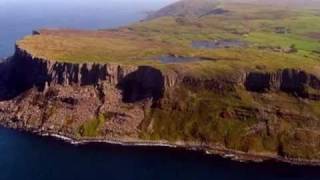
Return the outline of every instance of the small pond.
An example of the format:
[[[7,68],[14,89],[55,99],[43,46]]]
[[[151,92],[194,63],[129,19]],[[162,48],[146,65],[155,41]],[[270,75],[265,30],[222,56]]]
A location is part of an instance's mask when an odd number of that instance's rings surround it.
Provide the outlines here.
[[[161,62],[165,64],[172,63],[184,63],[188,62],[199,61],[203,59],[196,57],[183,56],[175,55],[163,55],[156,58]]]

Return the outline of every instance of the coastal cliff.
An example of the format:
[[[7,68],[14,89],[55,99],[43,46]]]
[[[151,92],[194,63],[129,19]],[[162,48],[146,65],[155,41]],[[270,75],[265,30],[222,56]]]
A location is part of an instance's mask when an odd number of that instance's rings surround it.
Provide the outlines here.
[[[111,85],[116,86],[124,83],[122,81],[136,81],[137,84],[141,85],[141,88],[148,89],[161,89],[165,88],[164,79],[170,79],[170,77],[165,77],[159,70],[146,66],[135,66],[111,64],[87,63],[67,63],[52,61],[34,57],[30,54],[16,46],[16,51],[10,62],[12,67],[9,73],[11,80],[9,80],[14,82],[9,85],[14,89],[23,91],[30,88],[35,87],[42,91],[51,86],[59,85],[64,86],[96,86],[102,82],[106,82]],[[167,83],[167,88],[175,82],[171,81]]]
[[[19,128],[41,129],[44,131],[53,131],[74,136],[80,133],[88,133],[93,136],[92,132],[81,132],[87,130],[79,130],[88,122],[94,124],[97,117],[109,118],[108,125],[109,131],[115,131],[114,135],[123,134],[127,136],[136,137],[139,131],[138,127],[144,116],[144,108],[149,107],[163,96],[164,90],[169,88],[174,85],[176,80],[175,75],[171,76],[165,75],[160,71],[154,68],[146,66],[132,66],[112,64],[106,64],[86,63],[80,64],[64,63],[37,58],[28,53],[17,46],[15,54],[6,62],[2,64],[1,68],[3,76],[1,80],[1,114],[2,124],[12,127]],[[95,131],[100,127],[87,127]],[[103,135],[107,132],[101,132]]]
[[[318,157],[317,153],[320,147],[319,136],[312,128],[317,128],[318,116],[310,111],[296,111],[295,106],[300,104],[309,105],[319,101],[320,81],[317,76],[298,69],[285,69],[274,72],[244,71],[235,72],[233,76],[218,76],[206,79],[170,72],[165,73],[151,66],[139,66],[114,64],[84,63],[73,64],[38,58],[17,46],[14,56],[0,65],[3,76],[1,82],[0,122],[3,126],[25,130],[42,134],[51,134],[55,136],[72,138],[76,142],[112,142],[134,144],[166,145],[171,146],[191,147],[217,154],[235,154],[231,158],[247,160],[255,160],[274,159],[301,164],[317,164]],[[271,102],[284,97],[289,102]],[[256,105],[268,101],[268,105]],[[287,108],[288,103],[293,107]]]

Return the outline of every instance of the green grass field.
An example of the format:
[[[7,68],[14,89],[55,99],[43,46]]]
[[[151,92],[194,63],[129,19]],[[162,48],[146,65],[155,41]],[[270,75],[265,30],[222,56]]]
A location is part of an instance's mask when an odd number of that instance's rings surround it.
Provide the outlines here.
[[[220,15],[210,15],[198,17],[162,17],[134,24],[130,26],[114,30],[86,31],[60,30],[43,30],[40,35],[26,37],[16,44],[37,57],[53,60],[76,63],[87,62],[112,63],[156,66],[162,69],[169,68],[178,68],[182,66],[190,73],[210,74],[221,71],[243,68],[253,68],[257,65],[262,64],[268,68],[275,69],[289,67],[293,67],[311,70],[318,69],[319,54],[320,48],[319,37],[313,38],[314,34],[320,31],[320,16],[312,10],[300,9],[285,9],[278,8],[272,9],[261,6],[245,4],[240,5],[230,4],[222,4],[221,7],[230,12]],[[203,40],[211,41],[230,39],[240,40],[249,44],[246,48],[195,49],[191,46],[192,41]],[[204,61],[198,62],[174,64],[163,64],[154,57],[171,54],[183,56],[213,58],[221,60],[217,62]],[[292,46],[296,48],[298,52],[292,53],[275,52],[274,48],[285,49]],[[284,34],[274,32],[277,27],[282,27],[288,29],[288,33]]]

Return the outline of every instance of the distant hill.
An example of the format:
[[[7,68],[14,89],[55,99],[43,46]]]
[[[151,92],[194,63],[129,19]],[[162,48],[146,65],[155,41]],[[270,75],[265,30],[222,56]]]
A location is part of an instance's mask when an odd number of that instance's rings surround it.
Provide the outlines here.
[[[146,18],[149,19],[154,19],[159,17],[168,16],[195,16],[197,17],[213,13],[218,14],[222,13],[225,11],[222,9],[218,8],[219,2],[221,1],[217,0],[182,0],[170,5],[165,7],[153,13]]]
[[[256,4],[260,4],[276,6],[288,6],[293,7],[291,6],[305,8],[307,7],[310,8],[320,8],[320,0],[221,0],[221,2],[226,2],[231,3],[229,2],[238,3],[245,3]]]
[[[320,0],[181,0],[177,2],[163,8],[153,13],[150,13],[146,19],[148,20],[166,16],[179,16],[196,17],[200,17],[205,15],[214,14],[222,14],[227,12],[219,6],[228,3],[243,3],[256,4],[276,6],[287,7],[316,8],[320,8]]]

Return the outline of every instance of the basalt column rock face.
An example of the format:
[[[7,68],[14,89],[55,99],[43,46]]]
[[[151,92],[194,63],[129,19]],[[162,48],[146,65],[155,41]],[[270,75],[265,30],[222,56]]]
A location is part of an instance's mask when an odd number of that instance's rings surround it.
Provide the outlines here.
[[[58,84],[67,86],[68,85],[78,85],[82,86],[91,85],[95,85],[102,81],[106,81],[114,85],[118,84],[121,80],[125,81],[138,78],[140,82],[144,81],[155,84],[161,84],[159,85],[169,87],[174,85],[177,81],[177,77],[175,74],[167,75],[162,74],[162,72],[154,68],[146,66],[135,66],[111,64],[87,63],[78,63],[78,64],[58,62],[50,60],[42,59],[33,57],[32,55],[17,47],[15,54],[10,62],[10,78],[18,81],[11,83],[14,88],[26,89],[35,86],[40,87],[47,83],[50,85],[54,85]],[[122,85],[124,82],[121,82]]]
[[[10,84],[11,88],[20,90],[21,91],[25,90],[34,86],[38,87],[39,89],[43,89],[46,84],[53,86],[58,84],[66,86],[71,85],[77,85],[82,86],[91,85],[95,85],[102,81],[108,81],[111,83],[116,84],[123,78],[128,74],[136,70],[138,67],[129,66],[125,66],[110,64],[82,63],[78,64],[68,63],[59,62],[36,58],[33,57],[28,53],[19,48],[18,47],[11,63],[12,65],[12,69],[10,72],[10,77],[12,81]]]
[[[309,74],[303,71],[295,70],[291,69],[287,69],[281,72],[281,80],[280,89],[283,91],[288,92],[292,92],[302,96],[304,96],[304,91],[306,87],[309,87],[319,91],[320,87],[320,79],[319,79],[315,76],[311,74]]]
[[[295,95],[303,98],[320,99],[316,92],[320,90],[320,79],[316,76],[312,74],[307,73],[307,72],[295,69],[283,69],[285,70],[280,70],[274,73],[255,72],[251,72],[247,74],[245,80],[244,85],[248,91],[259,92],[277,91],[281,91]],[[312,89],[314,92],[310,92]]]
[[[102,82],[107,83],[113,86],[116,86],[123,91],[123,100],[127,102],[132,102],[141,100],[145,98],[149,98],[158,99],[162,97],[165,89],[174,86],[178,80],[177,74],[168,74],[164,75],[160,70],[147,66],[128,66],[113,64],[107,64],[85,63],[76,64],[59,62],[36,58],[33,57],[28,53],[17,47],[16,52],[6,69],[10,66],[10,70],[6,79],[7,85],[9,89],[14,90],[18,94],[33,87],[37,87],[41,91],[48,87],[51,87],[56,85],[69,86],[95,86]]]

